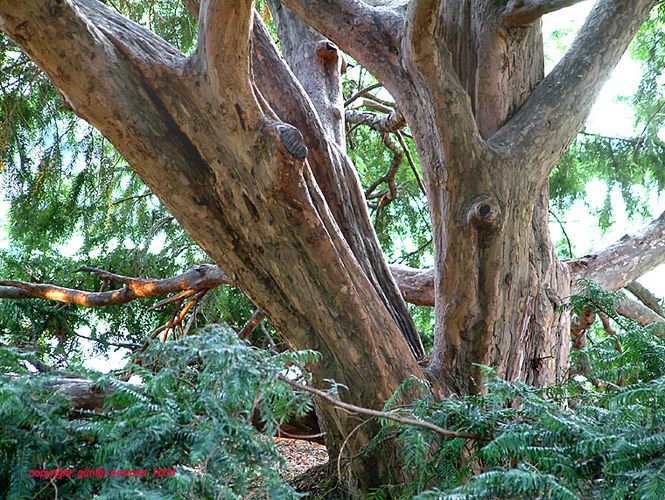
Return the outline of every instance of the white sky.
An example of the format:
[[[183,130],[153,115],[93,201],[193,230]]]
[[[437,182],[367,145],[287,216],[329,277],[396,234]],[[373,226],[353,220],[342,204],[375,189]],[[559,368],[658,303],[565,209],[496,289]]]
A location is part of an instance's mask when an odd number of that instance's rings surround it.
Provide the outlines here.
[[[618,102],[617,97],[631,95],[636,89],[641,77],[640,65],[626,55],[615,70],[612,77],[599,96],[587,123],[588,131],[610,136],[630,136],[634,134],[633,115],[629,104]],[[613,193],[615,223],[604,235],[598,228],[595,220],[589,213],[589,208],[578,202],[565,217],[566,230],[573,243],[575,254],[579,256],[604,247],[626,234],[635,232],[648,221],[627,221],[619,193]],[[544,32],[546,40],[554,30],[578,29],[594,3],[588,0],[574,6],[544,17]],[[639,280],[660,297],[665,297],[665,264]],[[123,349],[111,354],[110,360],[90,359],[87,364],[92,368],[105,371],[122,366],[123,362]],[[591,182],[587,187],[587,202],[592,209],[600,208],[604,201],[604,184]],[[8,241],[3,227],[6,221],[7,203],[0,199],[0,248],[8,248]],[[650,206],[652,215],[656,216],[665,210],[665,195],[654,194],[650,194]],[[548,56],[547,70],[551,69],[562,53],[550,50]],[[552,228],[554,241],[561,237],[561,232],[558,226],[553,223]],[[548,44],[548,49],[553,49],[552,45]],[[567,41],[573,40],[571,35]],[[85,336],[90,332],[82,332]]]

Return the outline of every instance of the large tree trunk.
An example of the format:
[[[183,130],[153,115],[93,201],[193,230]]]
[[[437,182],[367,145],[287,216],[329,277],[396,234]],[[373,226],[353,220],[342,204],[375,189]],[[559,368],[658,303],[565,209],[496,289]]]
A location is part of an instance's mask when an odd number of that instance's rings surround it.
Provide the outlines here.
[[[430,201],[436,260],[436,339],[429,372],[440,374],[451,391],[463,394],[480,390],[480,364],[494,367],[500,377],[542,385],[554,383],[565,367],[568,352],[569,328],[561,313],[556,311],[557,297],[568,296],[569,277],[554,252],[549,233],[547,184],[534,186],[527,177],[516,179],[509,173],[520,169],[531,170],[530,165],[505,159],[484,150],[475,159],[472,151],[462,150],[460,155],[446,154],[446,145],[432,145],[431,137],[442,134],[436,121],[429,105],[433,98],[428,96],[420,104],[403,107],[418,143],[421,158],[432,158],[424,167]],[[480,137],[488,140],[513,114],[543,79],[544,57],[540,21],[518,30],[501,26],[503,7],[500,3],[483,1],[461,2],[451,0],[442,2],[438,26],[450,54],[452,66],[468,96]],[[542,193],[535,201],[534,192]]]
[[[0,0],[0,27],[31,56],[60,89],[73,109],[105,134],[195,240],[281,331],[293,348],[318,350],[323,358],[313,371],[317,385],[329,378],[347,386],[339,395],[349,402],[379,409],[407,376],[426,376],[418,363],[423,349],[386,265],[363,205],[363,196],[341,141],[338,84],[311,72],[293,52],[290,58],[304,83],[304,90],[268,38],[259,20],[252,15],[253,0],[202,1],[197,52],[189,59],[159,38],[95,0]],[[547,177],[585,118],[596,94],[655,0],[600,0],[568,55],[543,81],[539,14],[570,2],[499,2],[492,0],[393,0],[366,2],[354,0],[282,0],[283,4],[373,72],[397,100],[413,132],[424,173],[435,241],[436,341],[427,372],[437,392],[463,394],[479,390],[477,363],[493,366],[502,376],[542,385],[555,381],[564,368],[568,347],[567,319],[554,309],[571,285],[567,270],[555,257],[547,229]],[[362,454],[377,426],[321,404],[321,418],[330,450],[353,493],[400,479],[394,443],[388,442],[368,455]],[[308,52],[323,60],[322,71],[339,70],[338,53],[325,43]],[[307,98],[316,92],[315,81],[323,81],[326,95]]]
[[[252,1],[243,6],[212,2],[202,7],[202,25],[197,54],[187,59],[151,33],[130,22],[102,4],[92,0],[71,2],[39,1],[0,3],[3,29],[27,51],[62,90],[72,108],[107,136],[189,233],[285,335],[293,348],[318,350],[322,356],[314,372],[316,385],[324,386],[329,378],[350,388],[339,393],[348,402],[380,408],[406,377],[423,375],[401,330],[356,259],[331,213],[305,159],[307,150],[297,129],[279,121],[261,97],[247,82]],[[357,418],[324,406],[327,436],[337,450],[354,429],[353,439],[346,441],[345,456],[357,457],[376,430],[376,421],[359,427]],[[390,476],[394,462],[380,457],[382,451],[379,447],[371,458],[351,461],[349,486],[367,488]]]

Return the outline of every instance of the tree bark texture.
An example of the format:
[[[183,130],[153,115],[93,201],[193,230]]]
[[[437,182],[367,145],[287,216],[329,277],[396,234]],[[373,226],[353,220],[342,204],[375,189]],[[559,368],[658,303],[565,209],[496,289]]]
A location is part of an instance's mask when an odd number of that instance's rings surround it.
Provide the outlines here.
[[[569,318],[556,309],[573,287],[571,267],[556,260],[548,230],[548,175],[578,131],[596,95],[656,0],[599,0],[566,57],[544,78],[540,14],[574,2],[498,2],[494,0],[414,0],[410,1],[306,0],[271,1],[284,53],[278,53],[249,0],[187,1],[189,8],[200,14],[197,52],[188,58],[147,30],[131,22],[96,0],[0,0],[0,28],[25,50],[60,89],[73,110],[100,130],[116,147],[191,236],[281,331],[293,348],[319,350],[323,359],[314,372],[317,385],[329,378],[347,386],[339,396],[351,403],[379,409],[407,376],[429,377],[437,394],[476,392],[480,389],[478,363],[494,367],[501,376],[540,385],[555,382],[564,372],[569,345]],[[338,46],[373,73],[395,98],[412,132],[421,162],[433,228],[435,267],[431,275],[436,311],[436,342],[426,372],[421,368],[422,346],[371,226],[358,178],[344,148],[344,123],[340,87],[342,63]],[[356,493],[399,479],[394,444],[389,442],[368,455],[361,454],[377,426],[322,404],[318,407],[333,460],[339,453],[349,489]],[[398,268],[396,276],[409,280],[416,296],[417,273]],[[631,283],[636,270],[621,273]],[[643,271],[653,259],[636,267]]]

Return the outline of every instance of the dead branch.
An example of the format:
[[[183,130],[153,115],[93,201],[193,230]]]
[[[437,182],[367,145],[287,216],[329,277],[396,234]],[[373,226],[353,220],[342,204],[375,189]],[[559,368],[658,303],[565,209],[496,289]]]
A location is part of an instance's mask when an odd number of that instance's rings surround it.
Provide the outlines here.
[[[400,130],[398,130],[395,132],[402,147],[406,158],[409,165],[415,177],[422,194],[426,196],[425,188],[417,168],[410,151],[409,150],[404,139],[403,134]]]
[[[617,333],[612,326],[609,317],[606,313],[599,311],[598,315],[600,319],[604,329],[607,334],[615,339],[615,347],[618,353],[622,353],[623,349],[620,341],[617,337]]]
[[[388,132],[396,132],[406,125],[405,120],[399,110],[394,109],[385,114],[366,111],[361,111],[350,109],[345,110],[345,119],[347,123],[354,125],[366,125],[382,134]]]
[[[385,203],[379,202],[381,206],[385,206],[397,198],[397,188],[395,182],[395,178],[404,157],[402,150],[389,133],[384,133],[382,140],[385,145],[393,154],[393,158],[390,166],[388,170],[384,175],[377,179],[369,186],[365,192],[366,198],[370,198],[374,192],[384,181],[388,186],[389,191],[381,200],[385,199]]]
[[[264,313],[257,309],[253,314],[244,327],[239,331],[238,336],[240,339],[244,339],[248,338],[251,334],[258,326],[265,317]]]
[[[458,438],[489,442],[494,438],[490,436],[482,436],[474,434],[448,430],[426,421],[405,417],[398,416],[394,413],[369,409],[341,401],[335,398],[328,393],[311,387],[300,384],[291,380],[282,374],[278,374],[278,378],[296,389],[310,393],[326,401],[334,406],[344,410],[350,413],[357,413],[377,418],[381,418],[394,421],[405,425],[409,425],[423,428],[434,432],[447,438]]]
[[[571,322],[571,332],[572,350],[579,351],[586,349],[587,339],[587,330],[594,324],[596,317],[596,311],[586,306],[580,315],[574,317]],[[587,354],[583,352],[578,364],[571,372],[588,376],[591,370],[591,366],[589,358]],[[595,385],[596,381],[592,378],[592,381]]]
[[[357,99],[364,96],[373,90],[382,87],[382,83],[377,83],[370,85],[361,89],[356,92],[344,102],[344,107],[347,107]]]
[[[91,268],[82,268],[82,270],[92,270],[101,277],[125,284],[122,289],[102,292],[92,292],[60,287],[55,285],[31,283],[14,280],[0,280],[0,299],[27,299],[34,298],[50,300],[90,307],[104,307],[124,304],[139,298],[159,296],[177,292],[206,290],[222,285],[234,284],[225,272],[213,265],[196,266],[181,274],[172,278],[162,279],[131,278]]]

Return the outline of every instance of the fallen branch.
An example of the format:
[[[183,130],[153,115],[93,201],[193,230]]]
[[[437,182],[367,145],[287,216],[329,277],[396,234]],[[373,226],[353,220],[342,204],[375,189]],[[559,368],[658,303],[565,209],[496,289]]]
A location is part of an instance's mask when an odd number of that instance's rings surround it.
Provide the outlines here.
[[[458,438],[490,442],[494,438],[490,436],[481,436],[474,434],[448,430],[426,421],[405,417],[398,416],[393,413],[369,409],[341,401],[333,397],[329,394],[320,390],[294,382],[282,374],[278,374],[278,378],[294,388],[310,393],[325,400],[334,406],[344,410],[350,413],[357,413],[373,417],[381,418],[394,421],[406,425],[415,426],[430,430],[447,438]]]

